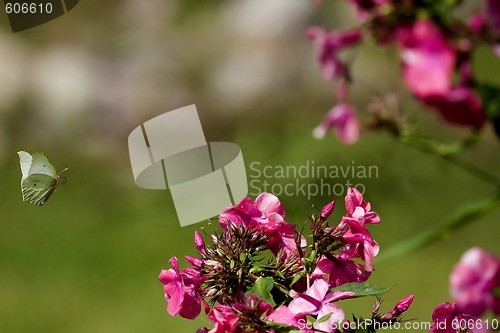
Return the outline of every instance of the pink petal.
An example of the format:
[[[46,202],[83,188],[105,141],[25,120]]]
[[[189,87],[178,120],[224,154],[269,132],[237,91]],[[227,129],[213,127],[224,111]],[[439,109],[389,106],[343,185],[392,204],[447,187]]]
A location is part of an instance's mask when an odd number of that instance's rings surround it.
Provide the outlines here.
[[[304,315],[317,314],[321,305],[321,302],[308,295],[303,294],[299,294],[298,298],[293,299],[288,306],[289,310],[296,315]]]
[[[285,306],[279,306],[272,314],[267,317],[267,319],[273,322],[289,325],[297,327],[298,325],[298,321],[294,314]]]
[[[285,216],[284,208],[282,204],[277,197],[270,193],[264,192],[259,195],[256,199],[255,202],[259,210],[267,215],[267,214],[276,213],[283,217]]]
[[[183,303],[184,298],[184,294],[182,290],[182,286],[176,284],[173,292],[170,296],[170,299],[168,303],[167,309],[168,313],[172,316],[174,316],[181,311],[182,301]]]
[[[164,284],[170,283],[172,281],[176,279],[177,275],[177,273],[172,269],[168,269],[170,270],[161,270],[161,271],[158,277],[159,281],[160,281]]]
[[[310,296],[317,300],[321,300],[320,301],[324,299],[329,289],[329,285],[326,281],[322,279],[317,279],[312,285],[305,293],[305,294]]]
[[[171,265],[175,272],[179,273],[178,260],[176,257],[172,257],[169,262]]]

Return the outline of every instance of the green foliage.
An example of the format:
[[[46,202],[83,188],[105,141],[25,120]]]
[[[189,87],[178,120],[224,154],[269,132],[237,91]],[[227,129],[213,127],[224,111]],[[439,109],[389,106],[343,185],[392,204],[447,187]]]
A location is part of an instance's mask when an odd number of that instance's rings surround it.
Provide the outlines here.
[[[252,294],[255,294],[261,298],[261,299],[270,304],[274,307],[276,304],[271,294],[271,291],[274,287],[274,279],[271,277],[259,277],[255,282],[248,290],[245,295],[248,297]]]
[[[388,291],[393,287],[382,288],[376,287],[369,284],[369,283],[364,282],[362,283],[347,283],[332,289],[332,290],[336,290],[344,292],[355,292],[355,297],[376,296],[380,296]]]

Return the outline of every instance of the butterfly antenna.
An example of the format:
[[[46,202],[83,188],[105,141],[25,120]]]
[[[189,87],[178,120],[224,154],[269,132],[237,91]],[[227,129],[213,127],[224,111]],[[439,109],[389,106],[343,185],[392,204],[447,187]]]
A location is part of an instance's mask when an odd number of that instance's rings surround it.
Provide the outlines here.
[[[65,168],[62,170],[57,174],[58,176],[64,172],[69,170],[69,168]]]
[[[59,177],[61,181],[64,186],[67,182],[67,178],[65,177],[60,177],[60,173],[61,174],[64,172],[69,170],[69,168],[64,168],[64,169],[60,171],[57,175],[58,179]]]

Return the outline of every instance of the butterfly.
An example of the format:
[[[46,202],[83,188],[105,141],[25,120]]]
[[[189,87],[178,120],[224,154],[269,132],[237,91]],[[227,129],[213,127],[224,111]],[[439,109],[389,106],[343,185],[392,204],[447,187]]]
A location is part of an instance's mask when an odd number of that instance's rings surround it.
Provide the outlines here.
[[[18,153],[20,161],[20,165],[22,174],[21,182],[22,200],[35,205],[44,205],[51,196],[57,187],[58,184],[61,179],[60,174],[69,168],[64,168],[61,172],[57,173],[54,167],[43,153],[37,152],[32,155],[24,151],[19,151]]]

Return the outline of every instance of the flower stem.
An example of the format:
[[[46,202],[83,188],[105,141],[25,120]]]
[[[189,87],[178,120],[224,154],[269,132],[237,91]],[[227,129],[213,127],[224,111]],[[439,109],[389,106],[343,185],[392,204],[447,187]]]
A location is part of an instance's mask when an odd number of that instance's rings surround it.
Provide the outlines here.
[[[500,190],[493,195],[493,196],[488,199],[465,208],[458,211],[449,218],[441,223],[430,228],[424,232],[412,238],[403,241],[393,246],[376,258],[376,262],[382,262],[411,252],[422,248],[426,246],[449,237],[452,233],[457,231],[485,216],[493,211],[500,206]]]
[[[397,137],[398,142],[413,147],[417,148],[424,152],[437,156],[461,168],[468,173],[476,178],[489,184],[500,190],[500,178],[487,172],[459,156],[458,153],[462,151],[467,147],[474,143],[475,139],[465,139],[464,141],[457,144],[452,144],[446,145],[435,141],[430,138],[424,137],[414,133],[413,134]]]

